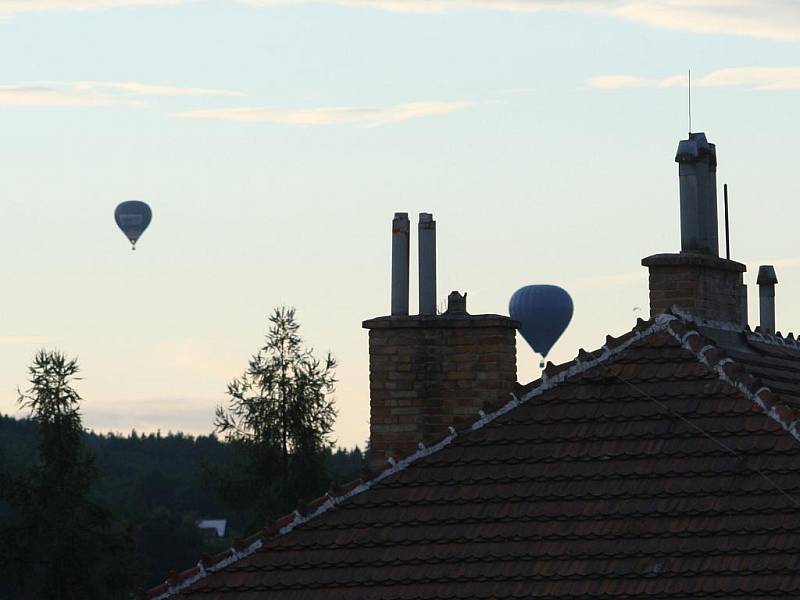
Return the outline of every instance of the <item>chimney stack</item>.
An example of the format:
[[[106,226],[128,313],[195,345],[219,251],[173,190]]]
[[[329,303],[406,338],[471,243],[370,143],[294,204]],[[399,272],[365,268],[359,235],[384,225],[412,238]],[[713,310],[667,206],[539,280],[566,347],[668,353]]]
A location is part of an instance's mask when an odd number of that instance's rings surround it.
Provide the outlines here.
[[[688,252],[719,256],[718,239],[716,172],[717,163],[715,145],[708,142],[704,133],[692,133],[687,140],[680,140],[675,160],[679,165],[681,241],[682,252]]]
[[[392,225],[392,229],[391,312],[391,316],[407,316],[409,312],[409,261],[410,239],[410,224],[407,213],[395,213]]]
[[[768,333],[775,333],[776,329],[775,320],[775,286],[778,282],[773,265],[763,265],[759,267],[757,282],[759,288],[760,310],[760,326],[762,331]]]
[[[466,294],[450,293],[447,312],[436,315],[436,296],[435,223],[429,213],[421,213],[419,222],[420,274],[420,315],[408,316],[408,219],[406,213],[397,213],[393,222],[392,291],[392,314],[363,321],[363,327],[369,330],[370,382],[370,465],[376,469],[385,465],[388,458],[402,456],[417,450],[419,444],[429,444],[447,435],[449,428],[476,416],[483,407],[498,407],[508,401],[516,381],[516,322],[506,316],[494,314],[470,315],[466,308]]]
[[[715,146],[708,142],[704,133],[693,133],[685,140],[680,141],[675,159],[679,166],[681,242],[681,253],[657,254],[642,259],[642,264],[650,269],[650,312],[652,316],[668,311],[673,305],[703,319],[730,322],[743,328],[747,323],[747,299],[743,276],[746,265],[719,257],[717,210],[716,175],[717,160]]]
[[[418,226],[419,244],[419,315],[432,316],[437,314],[436,297],[436,224],[431,213],[420,213]]]

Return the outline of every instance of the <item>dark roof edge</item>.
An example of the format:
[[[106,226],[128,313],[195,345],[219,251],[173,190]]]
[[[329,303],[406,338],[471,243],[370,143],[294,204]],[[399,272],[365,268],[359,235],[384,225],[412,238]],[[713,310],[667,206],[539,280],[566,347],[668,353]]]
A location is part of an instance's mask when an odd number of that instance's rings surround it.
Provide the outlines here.
[[[400,459],[390,459],[386,468],[371,479],[343,486],[347,491],[339,495],[331,492],[309,504],[314,509],[301,512],[297,510],[277,521],[277,526],[252,536],[217,560],[201,560],[193,567],[146,592],[145,597],[151,600],[167,600],[209,575],[257,552],[270,539],[287,534],[299,526],[325,513],[332,508],[369,489],[374,485],[448,446],[460,436],[481,428],[517,407],[545,393],[566,380],[606,362],[637,342],[656,333],[666,332],[723,381],[735,387],[796,439],[800,442],[800,412],[780,402],[779,396],[766,387],[758,385],[755,377],[749,374],[744,366],[732,360],[709,339],[701,335],[693,326],[699,326],[745,333],[745,329],[733,323],[702,320],[673,306],[670,313],[661,314],[648,321],[638,320],[636,328],[619,338],[607,337],[605,346],[593,353],[581,349],[575,359],[559,366],[549,363],[540,379],[516,392],[520,395],[511,394],[511,400],[492,412],[480,411],[474,420],[458,430],[450,426],[447,436],[429,446],[420,445],[418,450]],[[749,332],[760,340],[767,340],[762,334]]]
[[[679,253],[665,253],[657,254],[646,257],[641,260],[641,264],[647,267],[656,266],[660,267],[689,266],[714,269],[737,272],[744,272],[747,270],[745,264],[711,255],[691,252],[681,252]]]
[[[775,334],[761,330],[758,326],[755,331],[746,330],[745,333],[748,340],[755,341],[777,346],[785,346],[796,350],[800,350],[800,334],[796,339],[793,333],[789,333],[786,337],[779,332]]]
[[[459,431],[450,426],[448,434],[437,442],[427,447],[421,445],[417,451],[398,460],[390,459],[386,468],[370,480],[361,482],[340,496],[329,494],[311,503],[316,508],[304,515],[297,511],[279,520],[283,525],[270,538],[286,534],[302,524],[319,516],[352,497],[370,489],[373,485],[405,469],[419,460],[437,452],[449,445],[459,436],[481,428],[520,405],[548,391],[570,377],[580,374],[606,361],[627,349],[630,345],[654,333],[665,330],[676,317],[666,314],[646,322],[641,320],[631,332],[615,340],[609,336],[599,356],[581,350],[575,360],[557,368],[550,365],[534,388],[528,390],[519,398],[512,392],[510,401],[496,410],[488,413],[481,410],[472,422]],[[238,548],[232,548],[225,557],[216,562],[201,560],[193,567],[157,586],[148,591],[145,597],[151,600],[167,600],[209,575],[253,554],[263,547],[267,537],[259,535],[251,544]],[[554,369],[559,371],[553,375],[547,374]]]
[[[608,336],[605,344],[598,352],[590,352],[580,349],[577,358],[557,368],[549,362],[542,376],[540,384],[522,395],[517,404],[525,402],[544,393],[565,380],[603,363],[612,357],[622,352],[638,341],[655,333],[665,330],[676,317],[669,314],[662,314],[649,321],[640,320],[636,327],[629,333],[617,339]],[[511,401],[507,406],[511,405],[515,401]]]
[[[761,385],[756,377],[748,372],[746,366],[729,358],[723,350],[716,346],[715,342],[699,333],[692,325],[714,328],[723,323],[706,321],[674,308],[671,309],[679,316],[668,323],[666,331],[678,341],[682,347],[689,351],[707,368],[716,374],[720,380],[731,385],[762,410],[765,415],[779,425],[796,440],[800,442],[800,411],[782,402],[781,397],[766,386]],[[766,337],[759,333],[744,332],[748,336],[757,336],[758,341],[767,341]],[[769,342],[778,345],[790,345],[781,338],[771,337],[782,340]],[[745,332],[742,328],[732,323],[728,323],[732,330]]]
[[[695,316],[675,306],[670,309],[671,314],[675,315],[684,321],[689,322],[699,327],[741,333],[750,341],[756,341],[776,346],[780,346],[789,347],[793,349],[800,350],[800,334],[796,338],[791,332],[785,336],[779,332],[773,333],[763,330],[758,326],[752,331],[748,325],[742,326],[734,322],[724,321],[707,320]]]

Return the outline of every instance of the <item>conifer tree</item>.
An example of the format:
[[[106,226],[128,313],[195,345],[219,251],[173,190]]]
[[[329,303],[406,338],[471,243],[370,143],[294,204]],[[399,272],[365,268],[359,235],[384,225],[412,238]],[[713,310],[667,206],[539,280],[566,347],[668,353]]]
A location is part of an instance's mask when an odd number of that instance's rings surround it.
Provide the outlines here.
[[[295,317],[295,308],[278,306],[269,318],[270,324],[263,347],[252,357],[243,375],[228,384],[229,404],[216,409],[215,427],[226,439],[246,450],[247,461],[240,469],[239,477],[222,477],[221,486],[224,496],[234,501],[236,509],[250,511],[255,522],[289,510],[299,498],[307,498],[325,490],[325,450],[332,446],[330,439],[336,415],[332,395],[336,381],[335,374],[336,361],[329,352],[323,360],[314,357],[313,350],[304,348],[299,332],[300,326]]]
[[[78,362],[61,353],[40,350],[29,368],[31,388],[19,393],[18,404],[31,412],[29,417],[37,428],[38,464],[20,474],[0,474],[0,491],[8,517],[0,531],[10,573],[6,584],[22,598],[41,600],[75,600],[89,598],[127,598],[134,584],[134,572],[130,538],[115,525],[109,513],[90,498],[90,489],[96,477],[93,459],[84,446],[84,431],[79,410],[80,397],[73,385],[79,371]]]

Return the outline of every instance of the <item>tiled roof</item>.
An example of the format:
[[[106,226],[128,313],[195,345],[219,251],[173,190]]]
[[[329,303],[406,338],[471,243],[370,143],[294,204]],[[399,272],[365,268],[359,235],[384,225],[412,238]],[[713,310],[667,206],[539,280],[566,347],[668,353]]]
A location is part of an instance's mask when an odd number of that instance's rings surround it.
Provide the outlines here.
[[[503,407],[491,407],[432,447],[400,460],[371,480],[338,490],[238,545],[238,549],[205,561],[152,591],[148,597],[235,600],[266,599],[392,599],[523,598],[562,599],[797,598],[800,585],[800,448],[796,426],[800,404],[800,347],[794,340],[700,322],[682,314],[640,323],[633,331],[592,353],[581,351],[575,361],[559,366],[548,365],[542,379],[517,390],[516,398]]]

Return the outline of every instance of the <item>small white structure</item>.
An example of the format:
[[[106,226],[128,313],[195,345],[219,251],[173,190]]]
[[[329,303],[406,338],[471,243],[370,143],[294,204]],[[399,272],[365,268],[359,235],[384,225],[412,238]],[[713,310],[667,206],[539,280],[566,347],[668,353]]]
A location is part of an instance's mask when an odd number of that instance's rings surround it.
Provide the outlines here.
[[[221,538],[225,537],[227,525],[227,521],[223,519],[204,519],[197,521],[197,527],[205,534],[210,537],[216,536],[216,537]]]

